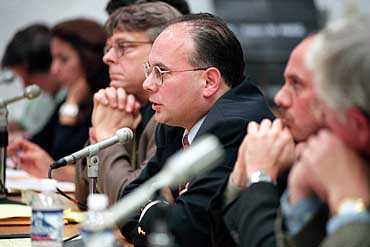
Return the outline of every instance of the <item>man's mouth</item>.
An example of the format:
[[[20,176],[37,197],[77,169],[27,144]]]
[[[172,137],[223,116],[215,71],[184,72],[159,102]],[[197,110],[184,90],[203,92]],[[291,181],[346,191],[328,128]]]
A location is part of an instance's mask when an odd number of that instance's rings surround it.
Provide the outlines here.
[[[161,104],[158,103],[151,100],[148,101],[150,101],[152,105],[152,109],[154,110],[158,110],[161,105]]]

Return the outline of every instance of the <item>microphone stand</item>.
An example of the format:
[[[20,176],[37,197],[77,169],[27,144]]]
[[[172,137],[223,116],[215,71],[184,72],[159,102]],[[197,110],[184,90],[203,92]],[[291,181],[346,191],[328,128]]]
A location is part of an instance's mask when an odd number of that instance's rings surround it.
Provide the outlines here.
[[[97,155],[96,154],[92,154],[87,157],[87,173],[89,180],[89,193],[90,195],[96,193],[97,182],[99,166],[99,159]]]
[[[6,199],[7,194],[6,185],[6,157],[7,159],[6,151],[8,144],[8,111],[6,105],[1,106],[0,104],[0,200]]]

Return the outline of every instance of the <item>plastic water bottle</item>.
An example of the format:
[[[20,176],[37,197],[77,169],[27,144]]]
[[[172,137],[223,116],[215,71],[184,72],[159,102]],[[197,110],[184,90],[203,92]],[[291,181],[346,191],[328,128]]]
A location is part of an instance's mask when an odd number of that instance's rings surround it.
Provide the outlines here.
[[[109,216],[105,210],[108,204],[108,197],[104,194],[91,194],[88,198],[88,210],[87,215],[85,219],[81,225],[81,236],[85,246],[90,247],[110,247],[114,246],[115,238],[114,234],[113,229],[96,230]]]
[[[63,207],[61,201],[59,201],[55,194],[56,188],[56,181],[52,179],[42,179],[41,182],[41,193],[34,197],[32,201],[32,210],[31,235],[32,247],[42,247],[46,246],[51,247],[62,247],[63,243],[64,220],[63,217]]]

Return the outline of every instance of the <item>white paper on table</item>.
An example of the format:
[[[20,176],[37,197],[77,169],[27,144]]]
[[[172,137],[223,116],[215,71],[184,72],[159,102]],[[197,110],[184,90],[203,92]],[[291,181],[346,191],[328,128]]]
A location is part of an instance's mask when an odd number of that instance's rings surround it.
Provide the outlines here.
[[[6,188],[12,192],[26,190],[31,190],[40,191],[41,189],[41,183],[39,178],[36,178],[28,174],[26,171],[22,170],[16,170],[7,168],[6,171]],[[57,186],[60,189],[65,192],[74,192],[75,190],[75,184],[71,182],[64,182],[58,181]]]

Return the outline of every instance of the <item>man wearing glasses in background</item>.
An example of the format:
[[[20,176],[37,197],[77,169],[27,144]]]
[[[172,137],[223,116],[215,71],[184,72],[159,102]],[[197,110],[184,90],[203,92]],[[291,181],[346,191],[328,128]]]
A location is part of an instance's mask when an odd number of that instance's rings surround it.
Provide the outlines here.
[[[181,17],[172,22],[158,37],[153,44],[148,61],[145,65],[145,74],[148,78],[144,81],[143,88],[148,92],[150,101],[155,112],[155,119],[160,123],[157,127],[155,138],[157,147],[156,153],[143,170],[138,178],[125,187],[121,195],[123,197],[128,194],[161,170],[167,159],[177,151],[190,145],[199,137],[206,134],[215,134],[225,149],[225,158],[217,167],[206,173],[195,177],[186,183],[179,185],[178,189],[168,190],[159,197],[150,202],[121,228],[121,232],[137,246],[145,246],[145,237],[149,235],[154,224],[161,216],[166,215],[169,231],[175,236],[176,246],[210,246],[210,223],[207,212],[209,202],[211,198],[226,180],[235,162],[239,146],[246,133],[246,127],[249,121],[259,121],[265,118],[274,118],[259,90],[250,83],[244,80],[244,61],[242,49],[238,40],[222,20],[210,14],[196,14]]]
[[[145,76],[143,70],[143,63],[147,60],[153,42],[156,37],[170,20],[181,15],[175,8],[161,2],[136,4],[118,9],[110,16],[105,26],[109,36],[105,50],[103,61],[108,64],[111,82],[109,88],[103,89],[94,95],[94,108],[92,118],[92,128],[90,132],[90,142],[95,143],[114,135],[119,128],[128,127],[134,131],[134,140],[125,146],[115,145],[99,152],[98,156],[100,161],[98,180],[98,191],[107,194],[111,205],[117,200],[121,189],[138,175],[148,159],[155,153],[154,135],[156,123],[151,105],[148,101],[149,94],[142,87]],[[75,181],[76,185],[76,198],[84,203],[88,194],[88,181],[86,159],[78,162]]]

